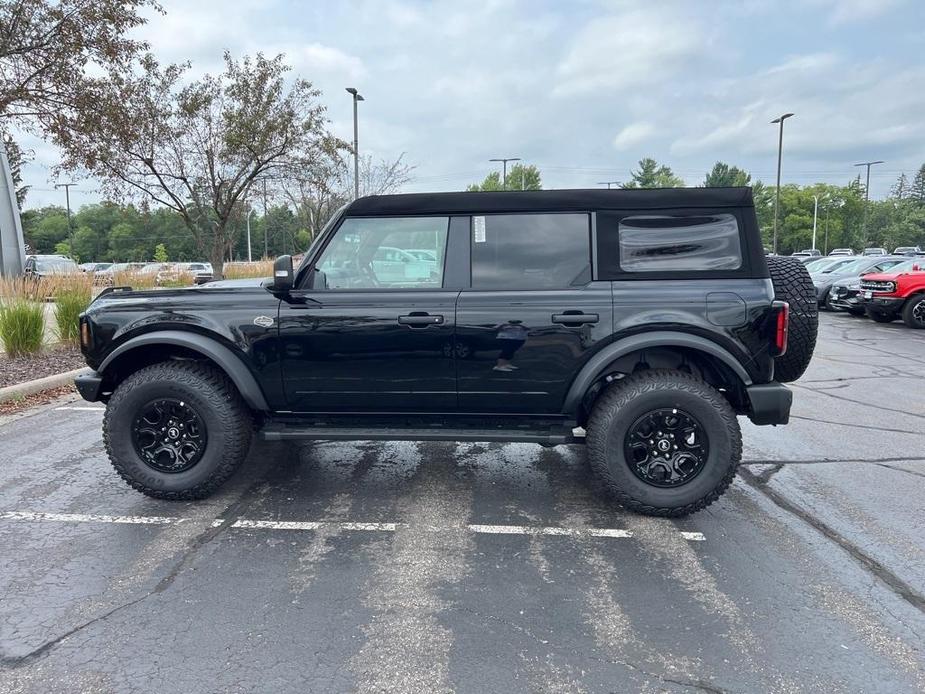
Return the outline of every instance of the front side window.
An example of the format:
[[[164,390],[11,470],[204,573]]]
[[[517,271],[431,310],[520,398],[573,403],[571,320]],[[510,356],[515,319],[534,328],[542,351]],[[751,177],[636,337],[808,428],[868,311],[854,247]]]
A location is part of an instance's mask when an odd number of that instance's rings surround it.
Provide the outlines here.
[[[472,288],[477,289],[562,289],[587,283],[591,279],[590,262],[590,226],[588,214],[500,214],[472,217]]]
[[[742,265],[742,253],[737,219],[733,214],[697,215],[680,216],[644,215],[625,217],[619,221],[619,259],[620,269],[625,272],[719,271],[739,269]]]
[[[449,217],[409,217],[405,218],[348,218],[340,225],[315,266],[317,271],[314,283],[315,288],[338,289],[419,288],[441,288],[443,280],[443,270]]]

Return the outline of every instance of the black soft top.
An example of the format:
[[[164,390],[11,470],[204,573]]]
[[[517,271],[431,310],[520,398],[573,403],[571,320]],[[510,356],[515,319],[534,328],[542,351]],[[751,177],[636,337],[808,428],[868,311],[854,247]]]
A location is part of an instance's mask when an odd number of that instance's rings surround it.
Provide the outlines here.
[[[445,214],[470,214],[504,212],[629,210],[684,208],[753,207],[751,187],[729,187],[723,188],[617,189],[585,189],[526,191],[421,193],[370,196],[357,199],[346,208],[345,215],[350,216]]]

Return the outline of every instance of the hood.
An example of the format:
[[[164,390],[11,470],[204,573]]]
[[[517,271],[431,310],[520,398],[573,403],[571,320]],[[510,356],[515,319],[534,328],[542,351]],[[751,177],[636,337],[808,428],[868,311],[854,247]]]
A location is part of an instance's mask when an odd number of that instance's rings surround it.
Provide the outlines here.
[[[919,271],[915,272],[911,271],[905,271],[898,273],[883,272],[877,273],[871,273],[862,275],[862,280],[877,281],[893,281],[900,277],[908,275],[925,275],[925,271]]]

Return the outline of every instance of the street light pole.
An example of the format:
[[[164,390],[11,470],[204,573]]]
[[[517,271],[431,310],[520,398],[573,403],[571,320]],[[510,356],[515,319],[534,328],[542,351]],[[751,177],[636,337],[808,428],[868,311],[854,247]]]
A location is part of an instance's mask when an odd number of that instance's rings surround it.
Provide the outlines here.
[[[818,204],[819,200],[817,195],[813,195],[814,201],[813,231],[812,236],[812,244],[811,248],[815,250],[816,248],[816,238],[817,224]]]
[[[779,124],[779,142],[777,172],[777,184],[775,204],[772,248],[772,252],[776,255],[778,248],[777,242],[778,238],[778,223],[779,213],[780,191],[782,153],[783,129],[785,120],[795,114],[792,113],[786,113],[771,121],[772,124]]]
[[[355,199],[358,199],[359,195],[358,151],[358,102],[365,100],[363,96],[359,94],[356,88],[349,87],[345,90],[352,95],[353,103],[353,124],[354,136],[353,140],[354,158],[354,177]]]
[[[488,161],[493,162],[502,162],[503,166],[502,189],[506,188],[506,180],[507,162],[511,161],[514,162],[521,161],[521,158],[493,158]],[[522,180],[522,190],[523,188],[523,178]]]
[[[251,228],[251,216],[254,211],[249,205],[248,208],[246,222],[247,244],[248,262],[252,262]]]
[[[866,166],[866,172],[865,197],[865,203],[862,218],[862,235],[864,239],[864,245],[867,245],[866,230],[866,226],[869,202],[869,188],[870,170],[872,165],[886,163],[879,159],[878,161],[873,161],[854,164],[856,167],[861,166]]]
[[[73,255],[73,243],[72,232],[73,234],[71,219],[71,208],[69,198],[69,189],[73,186],[77,187],[77,184],[72,182],[55,184],[54,189],[65,188],[67,213],[68,237],[68,242],[70,249],[71,255]]]

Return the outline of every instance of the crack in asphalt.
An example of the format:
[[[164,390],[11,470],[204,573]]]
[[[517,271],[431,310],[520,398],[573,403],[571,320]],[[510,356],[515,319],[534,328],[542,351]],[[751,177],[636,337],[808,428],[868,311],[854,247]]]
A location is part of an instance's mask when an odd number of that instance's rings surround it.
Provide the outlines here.
[[[796,383],[790,383],[791,386],[830,397],[835,399],[878,410],[892,412],[906,416],[915,417],[921,419],[925,419],[925,415],[889,407],[834,394],[825,389],[812,388]]]
[[[804,465],[817,464],[842,463],[880,464],[894,462],[906,462],[910,463],[921,462],[925,462],[925,457],[886,457],[869,459],[859,458],[848,458],[844,459],[834,458],[804,459],[785,460],[775,459],[761,459],[747,460],[740,463],[740,467],[744,466],[761,465]]]
[[[256,478],[240,492],[238,498],[216,514],[216,518],[222,517],[222,524],[215,526],[209,524],[206,529],[192,540],[168,572],[153,588],[136,598],[116,606],[99,615],[79,624],[66,632],[45,642],[31,651],[21,656],[14,657],[4,656],[0,657],[0,665],[13,669],[23,667],[45,655],[70,637],[97,623],[102,622],[117,613],[137,605],[151,597],[167,590],[181,572],[198,552],[234,523],[253,502],[253,490],[264,478],[260,476]]]
[[[787,499],[784,495],[764,484],[759,476],[747,470],[742,470],[740,475],[745,482],[764,495],[781,509],[788,512],[808,524],[841,548],[889,588],[895,594],[925,614],[925,596],[920,594],[909,584],[850,541],[829,525]]]
[[[898,433],[919,436],[925,436],[925,432],[920,432],[908,430],[853,423],[836,421],[816,418],[791,414],[789,418],[807,421],[842,426],[852,428],[886,432],[891,433]]]
[[[880,466],[892,470],[905,473],[916,476],[925,478],[925,474],[916,471],[908,470],[903,468],[899,468],[884,464],[885,463],[876,463]]]

